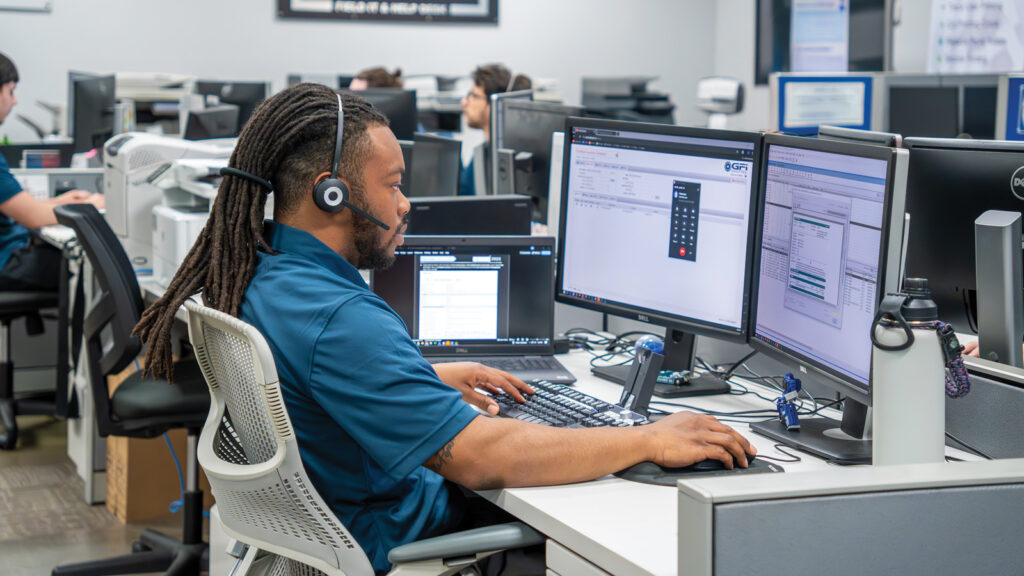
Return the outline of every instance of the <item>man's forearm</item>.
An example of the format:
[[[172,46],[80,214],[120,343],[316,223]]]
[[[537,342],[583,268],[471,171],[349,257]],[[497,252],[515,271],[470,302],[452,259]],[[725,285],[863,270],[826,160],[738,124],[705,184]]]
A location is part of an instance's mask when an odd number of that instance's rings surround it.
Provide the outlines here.
[[[472,434],[461,434],[427,463],[429,467],[473,489],[482,489],[563,484],[591,480],[620,470],[638,462],[651,459],[649,434],[645,427],[565,429],[496,418],[479,417],[469,425],[476,428]],[[456,477],[445,473],[445,467],[462,469],[447,471]],[[460,441],[465,441],[466,445],[460,446]],[[467,472],[462,479],[460,472]]]

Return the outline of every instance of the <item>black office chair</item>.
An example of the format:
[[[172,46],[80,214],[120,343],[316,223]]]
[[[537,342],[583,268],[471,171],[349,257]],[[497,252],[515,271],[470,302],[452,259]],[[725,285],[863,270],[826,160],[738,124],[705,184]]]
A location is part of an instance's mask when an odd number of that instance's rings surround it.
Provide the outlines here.
[[[55,402],[55,395],[53,391],[19,395],[15,398],[14,385],[14,362],[12,357],[11,324],[16,319],[25,318],[29,335],[38,335],[44,331],[40,311],[44,309],[57,307],[59,298],[57,292],[0,292],[0,422],[4,428],[0,436],[0,449],[10,450],[15,448],[18,437],[17,415],[52,414],[56,413]]]
[[[184,497],[183,516],[184,537],[182,543],[152,530],[144,530],[133,547],[134,553],[114,558],[55,567],[52,575],[94,576],[165,571],[169,575],[199,575],[206,546],[202,540],[202,493],[198,488],[198,467],[196,443],[209,409],[210,395],[197,364],[193,358],[175,365],[173,384],[144,377],[139,370],[120,384],[111,396],[107,386],[107,376],[121,371],[134,362],[142,347],[140,340],[131,334],[143,310],[142,294],[130,262],[114,233],[93,205],[81,204],[60,206],[54,209],[58,222],[73,229],[92,266],[97,286],[84,316],[83,336],[86,347],[84,360],[92,392],[99,435],[145,438],[158,436],[171,429],[186,428],[188,433],[188,489]]]

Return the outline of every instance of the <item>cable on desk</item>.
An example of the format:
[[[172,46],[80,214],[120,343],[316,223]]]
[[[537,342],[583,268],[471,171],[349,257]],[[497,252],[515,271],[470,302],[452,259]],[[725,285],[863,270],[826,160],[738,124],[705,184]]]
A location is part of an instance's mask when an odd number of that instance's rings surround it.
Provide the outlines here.
[[[783,459],[775,457],[763,455],[760,453],[756,454],[757,459],[764,459],[782,463],[792,463],[801,462],[802,458],[796,454],[789,452],[784,449],[785,445],[777,442],[773,447],[775,450],[789,457],[789,459]]]
[[[946,432],[945,435],[947,437],[976,455],[991,461],[992,457],[977,449],[956,437],[948,432]]]

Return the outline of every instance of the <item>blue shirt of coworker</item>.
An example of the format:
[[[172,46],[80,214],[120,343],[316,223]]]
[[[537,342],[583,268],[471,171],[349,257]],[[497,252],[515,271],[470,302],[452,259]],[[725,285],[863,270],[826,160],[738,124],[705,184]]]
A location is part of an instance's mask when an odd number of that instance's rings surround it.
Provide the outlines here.
[[[388,570],[387,552],[394,546],[452,531],[463,515],[461,494],[441,476],[421,466],[461,431],[477,414],[456,391],[439,380],[431,365],[424,360],[401,318],[379,297],[369,290],[356,268],[309,233],[278,223],[266,222],[265,235],[277,255],[260,253],[255,273],[245,293],[239,318],[255,326],[266,338],[274,356],[284,396],[306,470],[323,498],[362,546],[376,571]]]
[[[4,268],[13,252],[29,243],[30,238],[28,230],[7,216],[0,213],[0,271]],[[22,187],[11,173],[6,160],[0,153],[0,204],[3,204],[22,191]]]
[[[475,187],[474,163],[475,161],[472,157],[468,165],[462,167],[460,174],[460,180],[458,192],[458,196],[472,196],[476,194]]]

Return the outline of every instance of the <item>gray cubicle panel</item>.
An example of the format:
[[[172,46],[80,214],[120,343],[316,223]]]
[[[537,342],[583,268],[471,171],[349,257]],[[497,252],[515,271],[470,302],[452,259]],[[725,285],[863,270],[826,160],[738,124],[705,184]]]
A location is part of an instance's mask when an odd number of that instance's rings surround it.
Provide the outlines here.
[[[679,574],[706,576],[756,574],[859,576],[867,574],[931,575],[938,574],[1000,575],[1024,573],[1024,555],[1020,554],[1020,529],[1024,515],[1024,459],[877,467],[851,467],[796,474],[773,474],[684,481],[679,482]]]
[[[971,391],[961,399],[946,399],[946,431],[993,458],[1024,458],[1024,375],[1024,370],[976,358],[968,358],[967,363],[970,373]],[[954,442],[947,442],[949,446],[960,447]]]

